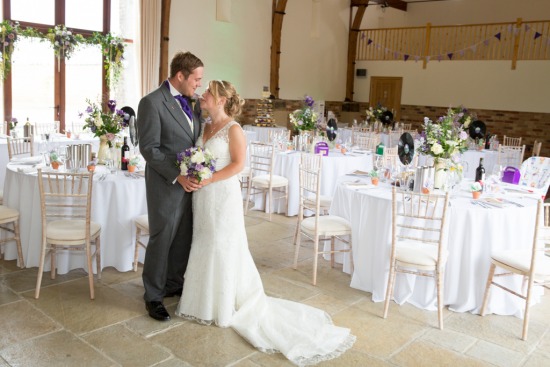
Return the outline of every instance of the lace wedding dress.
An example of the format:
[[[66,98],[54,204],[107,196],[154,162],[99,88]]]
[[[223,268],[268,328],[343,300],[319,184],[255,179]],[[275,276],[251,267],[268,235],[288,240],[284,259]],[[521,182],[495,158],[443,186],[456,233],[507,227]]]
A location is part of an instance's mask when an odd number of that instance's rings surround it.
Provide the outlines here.
[[[329,315],[323,311],[303,304],[265,296],[261,279],[248,248],[244,222],[242,197],[238,176],[229,178],[206,186],[193,194],[194,229],[192,247],[184,283],[183,293],[176,311],[176,315],[205,324],[215,324],[221,327],[231,327],[260,351],[270,353],[281,352],[292,362],[298,365],[309,365],[337,357],[353,345],[355,338],[348,329],[334,326]],[[238,123],[232,120],[203,145],[202,133],[196,144],[210,150],[216,158],[216,169],[220,170],[230,163],[228,128]]]

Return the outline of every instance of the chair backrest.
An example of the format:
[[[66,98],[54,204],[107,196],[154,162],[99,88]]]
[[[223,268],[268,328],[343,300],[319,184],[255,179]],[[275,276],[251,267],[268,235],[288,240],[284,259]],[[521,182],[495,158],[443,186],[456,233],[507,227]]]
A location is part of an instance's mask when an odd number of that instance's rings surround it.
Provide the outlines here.
[[[521,143],[522,138],[520,137],[518,138],[508,137],[505,135],[504,134],[502,145],[509,146],[514,146],[518,147],[522,144]]]
[[[532,156],[540,156],[541,146],[542,146],[542,142],[535,140],[534,144],[533,145]]]
[[[320,193],[322,160],[322,156],[318,154],[314,154],[302,153],[300,158],[299,171],[300,208],[299,216],[303,217],[304,210],[309,210],[313,211],[317,214],[320,210],[320,200],[321,196]],[[313,198],[316,200],[311,200]]]
[[[250,149],[250,176],[252,177],[265,174],[272,175],[272,169],[274,154],[275,150],[273,144],[269,144],[258,142],[252,142],[249,147]]]
[[[400,160],[399,162],[398,151],[398,146],[390,148],[385,148],[384,151],[384,167],[388,167],[388,166],[392,169],[396,168],[399,166]]]
[[[356,133],[355,136],[355,140],[354,144],[362,149],[374,151],[376,148],[377,142],[378,144],[376,137],[372,136],[371,134],[365,133]]]
[[[403,133],[403,130],[399,129],[400,130],[390,132],[389,134],[389,138],[388,147],[394,147],[398,145],[399,141],[400,138]]]
[[[39,168],[38,173],[38,178],[41,206],[43,237],[46,233],[46,225],[49,221],[56,220],[82,220],[86,221],[86,234],[89,235],[90,230],[91,203],[93,180],[93,172],[73,173],[63,172],[43,171]]]
[[[8,157],[10,161],[14,156],[19,155],[28,155],[33,156],[34,154],[33,148],[34,142],[34,137],[31,135],[30,137],[26,137],[16,138],[8,137],[7,140]]]
[[[525,145],[519,146],[515,146],[499,145],[498,156],[498,164],[499,164],[505,167],[508,166],[519,168],[523,162],[523,158],[525,150]]]
[[[405,130],[412,130],[412,123],[404,123],[402,124],[402,128],[405,132]]]
[[[34,124],[34,134],[37,135],[48,134],[59,133],[59,126],[60,122],[58,121],[51,121],[47,122],[38,122]]]
[[[523,162],[520,169],[520,178],[519,185],[537,189],[541,189],[546,190],[550,184],[550,158],[546,157],[530,157]]]
[[[448,192],[444,195],[428,194],[424,194],[408,191],[397,190],[394,186],[392,189],[392,248],[397,240],[406,240],[421,244],[426,244],[438,246],[438,258],[441,259],[445,245],[444,238],[444,230],[450,193]]]

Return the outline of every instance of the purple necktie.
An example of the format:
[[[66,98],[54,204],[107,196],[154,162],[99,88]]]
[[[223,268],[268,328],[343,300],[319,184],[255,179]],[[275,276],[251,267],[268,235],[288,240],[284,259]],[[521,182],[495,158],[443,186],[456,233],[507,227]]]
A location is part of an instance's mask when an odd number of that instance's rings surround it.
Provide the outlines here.
[[[187,115],[190,119],[192,122],[193,120],[193,116],[191,108],[186,98],[181,95],[177,95],[173,97],[177,100],[178,100],[183,110]]]

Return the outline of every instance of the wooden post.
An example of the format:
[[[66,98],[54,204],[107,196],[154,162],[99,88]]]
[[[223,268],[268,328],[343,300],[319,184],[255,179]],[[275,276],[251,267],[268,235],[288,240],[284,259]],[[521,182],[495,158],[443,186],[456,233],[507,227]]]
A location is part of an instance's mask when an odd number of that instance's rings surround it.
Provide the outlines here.
[[[429,56],[430,48],[431,27],[431,23],[427,23],[426,26],[426,34],[425,45],[423,63],[423,69],[426,69],[427,65],[427,61],[426,57]]]
[[[362,19],[368,5],[368,1],[363,2],[361,1],[352,1],[351,7],[357,6],[357,11],[350,27],[348,39],[348,55],[347,62],[346,85],[346,94],[345,101],[353,102],[354,86],[355,58],[356,58],[358,34],[359,33]]]
[[[270,78],[270,92],[275,98],[279,98],[279,75],[281,47],[281,38],[283,18],[284,17],[287,0],[273,0],[272,29],[272,37],[271,54],[270,61],[271,59]]]
[[[168,76],[169,59],[168,51],[169,43],[169,34],[170,14],[171,0],[162,0],[161,17],[161,31],[160,54],[159,77],[159,84],[163,82]]]
[[[518,29],[517,35],[514,31],[514,43],[512,59],[512,65],[511,69],[514,70],[516,69],[517,62],[519,49],[520,33],[522,22],[522,18],[518,18],[516,22],[516,29]]]

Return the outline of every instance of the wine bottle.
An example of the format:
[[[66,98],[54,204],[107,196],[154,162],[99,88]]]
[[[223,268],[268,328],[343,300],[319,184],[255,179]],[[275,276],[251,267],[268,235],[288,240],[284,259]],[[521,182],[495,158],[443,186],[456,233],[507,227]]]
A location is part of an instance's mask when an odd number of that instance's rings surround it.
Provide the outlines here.
[[[127,143],[127,138],[125,135],[123,144],[121,148],[121,170],[128,170],[128,166],[130,155],[130,149]]]
[[[478,167],[476,169],[475,180],[476,182],[481,181],[483,182],[485,179],[485,169],[483,165],[483,158],[480,158],[480,162]]]

